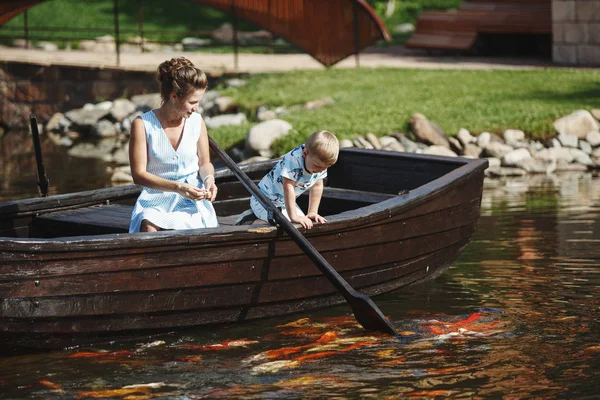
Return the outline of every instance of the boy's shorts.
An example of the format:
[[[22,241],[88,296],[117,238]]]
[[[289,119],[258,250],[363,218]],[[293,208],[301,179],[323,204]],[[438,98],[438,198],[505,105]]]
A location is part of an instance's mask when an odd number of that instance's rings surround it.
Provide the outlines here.
[[[257,218],[268,222],[268,213],[266,209],[258,202],[254,196],[252,196],[250,201],[250,205],[253,212]],[[283,215],[290,221],[290,218],[284,206],[280,208]],[[296,205],[296,209],[298,214],[303,216],[305,215],[301,209]]]

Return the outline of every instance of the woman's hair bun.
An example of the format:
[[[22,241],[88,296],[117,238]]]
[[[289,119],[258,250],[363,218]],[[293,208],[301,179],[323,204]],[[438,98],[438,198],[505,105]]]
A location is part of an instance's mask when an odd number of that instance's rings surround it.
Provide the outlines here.
[[[167,101],[170,95],[174,91],[179,96],[185,96],[193,89],[206,89],[208,82],[206,75],[203,71],[195,67],[191,61],[183,57],[178,57],[165,61],[158,66],[157,77],[161,87],[161,96],[163,101]]]

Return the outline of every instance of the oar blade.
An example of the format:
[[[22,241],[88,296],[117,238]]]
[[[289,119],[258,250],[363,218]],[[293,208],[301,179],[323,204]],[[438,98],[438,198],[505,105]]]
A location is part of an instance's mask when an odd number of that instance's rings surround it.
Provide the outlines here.
[[[369,297],[359,292],[355,292],[353,298],[349,301],[356,319],[366,330],[376,331],[386,333],[394,336],[398,336],[398,333],[391,323]]]

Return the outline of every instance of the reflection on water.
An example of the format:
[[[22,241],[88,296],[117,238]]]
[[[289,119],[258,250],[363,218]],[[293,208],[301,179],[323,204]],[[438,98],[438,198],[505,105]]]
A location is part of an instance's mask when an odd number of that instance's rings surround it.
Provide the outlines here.
[[[50,182],[49,194],[61,194],[101,188],[110,186],[110,175],[107,170],[108,164],[95,159],[91,159],[72,157],[68,155],[66,149],[55,144],[44,135],[41,144],[45,169]],[[37,185],[37,170],[31,135],[25,132],[7,132],[0,140],[0,202],[15,199],[39,196]]]
[[[450,397],[455,398],[591,398],[596,396],[600,371],[600,329],[598,315],[600,288],[600,178],[590,172],[486,181],[480,224],[470,244],[457,262],[440,279],[375,298],[384,313],[390,316],[401,335],[398,339],[366,332],[358,327],[345,306],[297,316],[215,328],[203,328],[119,342],[58,351],[6,355],[0,358],[0,398],[106,398],[129,399],[171,398],[184,399],[209,398],[384,398],[388,399]]]

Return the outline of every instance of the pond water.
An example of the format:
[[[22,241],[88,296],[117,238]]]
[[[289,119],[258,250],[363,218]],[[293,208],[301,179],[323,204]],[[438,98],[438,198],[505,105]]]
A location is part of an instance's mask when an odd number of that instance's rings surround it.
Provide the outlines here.
[[[438,398],[595,398],[599,390],[600,368],[600,177],[588,172],[485,181],[481,220],[474,237],[457,262],[440,279],[373,298],[401,334],[400,340],[370,333],[357,326],[346,306],[288,317],[214,328],[201,328],[86,347],[40,352],[0,355],[0,398],[114,398],[118,399],[281,398]]]

